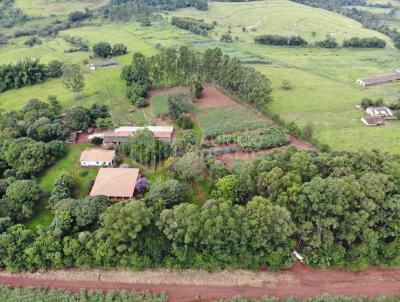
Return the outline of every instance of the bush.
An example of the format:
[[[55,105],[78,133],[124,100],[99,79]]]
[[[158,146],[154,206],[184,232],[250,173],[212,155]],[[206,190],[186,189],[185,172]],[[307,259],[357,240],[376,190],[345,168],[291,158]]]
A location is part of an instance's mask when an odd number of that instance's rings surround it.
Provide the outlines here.
[[[100,57],[105,58],[110,57],[112,53],[112,48],[110,44],[106,42],[99,42],[93,46],[93,50],[95,54],[96,55]]]
[[[68,17],[68,18],[71,22],[75,22],[84,20],[91,17],[91,13],[87,10],[85,12],[75,11],[70,13]]]
[[[386,46],[386,41],[382,39],[376,37],[368,38],[362,38],[354,37],[346,41],[345,39],[343,42],[343,47],[348,48],[385,48]]]
[[[292,84],[290,80],[286,79],[285,78],[282,82],[282,86],[281,84],[282,89],[287,90],[293,89],[292,88]]]
[[[255,43],[260,44],[270,45],[283,46],[307,46],[308,42],[301,37],[299,36],[290,36],[290,37],[275,35],[263,35],[255,37]]]
[[[87,176],[89,172],[87,170],[83,170],[79,172],[79,176],[83,177]]]
[[[25,45],[32,47],[32,46],[42,44],[42,42],[39,38],[35,37],[33,37],[24,42]]]
[[[192,129],[194,125],[194,124],[190,116],[184,115],[183,114],[178,118],[177,122],[178,126],[185,130],[188,129]]]
[[[149,105],[148,101],[144,98],[142,97],[140,97],[136,99],[135,104],[138,108],[143,108],[148,106]]]
[[[314,133],[315,128],[313,124],[314,123],[307,123],[303,129],[302,134],[303,132],[303,138],[307,140],[311,139]]]
[[[335,38],[331,38],[331,37],[322,41],[316,42],[316,46],[326,48],[337,48],[338,46],[338,44]]]
[[[146,97],[147,91],[147,86],[139,84],[140,83],[132,83],[132,85],[128,86],[127,91],[127,96],[129,100],[132,104],[135,104],[138,98],[142,98]]]
[[[223,33],[220,39],[221,42],[233,42],[232,36],[228,33],[225,33],[224,35]]]
[[[114,56],[125,55],[127,52],[127,47],[123,44],[120,43],[118,44],[113,45],[112,51],[112,55]]]

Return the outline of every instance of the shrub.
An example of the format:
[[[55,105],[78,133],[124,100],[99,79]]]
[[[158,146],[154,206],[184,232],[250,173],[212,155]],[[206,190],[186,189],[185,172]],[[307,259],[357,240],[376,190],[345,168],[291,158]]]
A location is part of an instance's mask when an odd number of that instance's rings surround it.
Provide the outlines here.
[[[263,35],[255,37],[255,43],[260,44],[270,45],[283,46],[304,46],[308,45],[308,42],[301,37],[299,36],[290,36],[290,37],[275,35]]]
[[[123,44],[119,43],[114,45],[113,46],[112,51],[112,55],[114,56],[125,55],[127,52],[127,47]]]
[[[286,79],[285,78],[282,82],[282,86],[281,84],[282,89],[287,90],[293,89],[292,88],[292,84],[290,80]]]
[[[142,97],[140,97],[136,99],[135,104],[138,108],[143,108],[149,105],[148,101],[144,98]]]
[[[315,128],[313,124],[314,123],[307,123],[303,129],[302,134],[303,132],[303,138],[307,139],[307,140],[311,139],[314,133]]]
[[[192,129],[194,125],[194,124],[190,116],[184,115],[183,114],[178,118],[177,122],[178,126],[185,130],[188,129]]]
[[[334,48],[338,47],[338,44],[335,38],[333,38],[329,37],[322,41],[316,42],[316,46],[326,48]]]
[[[221,42],[233,42],[232,36],[228,33],[225,33],[224,35],[223,33],[220,39]]]
[[[24,42],[25,45],[32,47],[32,46],[42,44],[42,42],[39,38],[35,37],[33,37]]]

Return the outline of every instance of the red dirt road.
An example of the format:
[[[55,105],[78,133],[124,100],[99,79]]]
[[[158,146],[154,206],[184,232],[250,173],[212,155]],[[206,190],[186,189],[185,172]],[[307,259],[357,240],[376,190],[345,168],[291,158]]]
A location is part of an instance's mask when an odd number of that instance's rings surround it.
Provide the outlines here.
[[[0,274],[0,283],[13,287],[39,287],[62,288],[75,292],[83,288],[90,290],[101,290],[106,291],[119,289],[149,291],[156,293],[165,292],[168,296],[168,300],[182,302],[199,301],[195,298],[201,296],[201,301],[213,301],[239,295],[244,297],[255,298],[267,295],[283,298],[288,297],[304,298],[326,294],[338,296],[342,295],[349,296],[359,296],[400,295],[400,269],[388,269],[372,268],[359,272],[353,272],[341,270],[326,270],[320,269],[316,270],[297,263],[293,268],[276,275],[264,272],[259,273],[269,276],[262,285],[252,286],[248,284],[233,285],[221,286],[215,286],[207,284],[191,284],[187,282],[183,284],[168,284],[168,279],[163,284],[118,282],[102,281],[99,275],[99,281],[45,279],[45,273],[39,278],[33,275],[19,274],[8,275]]]

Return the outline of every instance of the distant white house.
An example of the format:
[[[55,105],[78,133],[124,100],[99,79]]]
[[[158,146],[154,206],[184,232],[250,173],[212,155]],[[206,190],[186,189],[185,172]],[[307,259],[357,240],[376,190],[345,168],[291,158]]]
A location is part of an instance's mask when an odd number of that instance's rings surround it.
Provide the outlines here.
[[[391,117],[393,116],[393,112],[387,107],[368,107],[365,112],[371,116],[389,117]]]
[[[91,149],[87,149],[82,152],[80,158],[80,162],[81,166],[86,167],[110,167],[114,166],[114,162],[116,157],[116,151],[114,150],[108,150],[93,148]]]

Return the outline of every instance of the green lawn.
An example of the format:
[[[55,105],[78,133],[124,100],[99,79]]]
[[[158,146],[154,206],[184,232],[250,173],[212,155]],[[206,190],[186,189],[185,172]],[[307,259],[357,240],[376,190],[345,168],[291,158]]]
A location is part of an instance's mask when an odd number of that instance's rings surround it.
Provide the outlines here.
[[[67,145],[67,155],[45,171],[39,178],[39,184],[43,193],[43,197],[40,204],[35,208],[34,216],[25,222],[25,225],[31,229],[35,230],[37,225],[48,226],[52,222],[53,216],[51,212],[47,207],[47,201],[53,188],[54,181],[62,174],[70,174],[74,179],[76,188],[75,193],[75,198],[81,198],[87,196],[89,193],[89,188],[91,180],[94,180],[97,174],[97,169],[81,168],[80,165],[79,158],[82,151],[91,145]],[[87,171],[89,173],[83,176],[79,174],[83,171]]]

